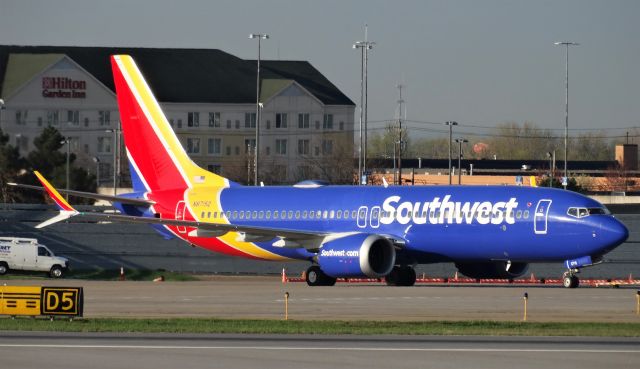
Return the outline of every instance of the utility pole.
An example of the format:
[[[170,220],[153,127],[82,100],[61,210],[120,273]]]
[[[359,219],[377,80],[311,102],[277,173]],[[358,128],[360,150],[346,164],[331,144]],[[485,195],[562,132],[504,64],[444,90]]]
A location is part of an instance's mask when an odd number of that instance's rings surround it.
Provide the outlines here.
[[[397,87],[399,91],[399,96],[398,105],[399,103],[398,124],[399,128],[398,133],[398,169],[399,177],[398,184],[402,186],[402,160],[403,140],[402,133],[403,135],[402,128],[402,104],[405,102],[402,98],[402,88],[405,87],[401,84],[398,84]]]
[[[559,46],[561,45],[566,47],[566,67],[565,90],[565,124],[564,147],[564,177],[568,182],[568,171],[567,167],[568,153],[568,124],[569,118],[568,118],[569,86],[569,46],[577,46],[580,44],[573,42],[555,42],[554,45]],[[566,190],[567,186],[566,184],[563,184],[564,189]]]
[[[258,186],[258,173],[259,157],[258,159],[259,151],[260,123],[260,86],[260,68],[261,46],[261,39],[269,39],[269,34],[253,34],[253,33],[249,35],[249,39],[257,39],[258,41],[257,73],[256,84],[256,119],[255,136],[254,171],[254,186]]]
[[[459,138],[455,140],[459,145],[458,164],[458,185],[461,185],[461,174],[462,170],[461,169],[462,149],[462,144],[468,142],[468,140],[463,138]]]
[[[365,25],[365,41],[358,41],[353,44],[353,49],[361,49],[361,102],[360,131],[360,141],[359,154],[361,162],[359,165],[359,176],[358,180],[361,184],[362,176],[366,173],[367,159],[367,111],[368,89],[368,79],[367,75],[368,69],[368,51],[372,49],[375,44],[375,42],[368,41],[367,30],[367,25]]]
[[[454,121],[448,121],[444,123],[448,126],[449,126],[449,161],[448,165],[449,179],[449,185],[453,184],[452,183],[452,129],[454,125],[458,125],[458,123]]]

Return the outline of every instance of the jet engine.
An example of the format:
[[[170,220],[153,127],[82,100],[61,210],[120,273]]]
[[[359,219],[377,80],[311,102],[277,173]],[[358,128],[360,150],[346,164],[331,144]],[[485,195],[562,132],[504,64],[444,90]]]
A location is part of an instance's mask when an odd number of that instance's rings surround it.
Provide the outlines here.
[[[468,277],[478,279],[511,279],[516,278],[522,275],[527,271],[528,267],[527,263],[501,261],[494,261],[496,262],[456,263],[455,265],[459,271],[461,273]]]
[[[321,248],[317,256],[317,262],[323,272],[329,276],[336,278],[343,277],[363,277],[378,278],[383,277],[391,271],[395,263],[396,254],[395,249],[391,241],[384,237],[374,234],[356,234],[325,243]]]

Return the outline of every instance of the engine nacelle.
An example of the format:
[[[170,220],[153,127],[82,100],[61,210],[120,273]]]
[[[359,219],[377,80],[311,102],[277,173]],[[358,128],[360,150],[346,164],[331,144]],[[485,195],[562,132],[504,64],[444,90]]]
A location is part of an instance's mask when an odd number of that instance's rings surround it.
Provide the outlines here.
[[[320,250],[317,257],[317,262],[324,273],[332,277],[338,278],[343,277],[362,277],[379,278],[388,274],[392,269],[395,263],[396,254],[393,244],[387,239],[381,236],[373,234],[358,234],[345,237],[324,244]]]
[[[515,262],[510,263],[503,261],[497,261],[495,262],[460,263],[455,264],[460,273],[461,273],[468,277],[478,279],[511,279],[516,278],[524,274],[528,268],[528,264]]]

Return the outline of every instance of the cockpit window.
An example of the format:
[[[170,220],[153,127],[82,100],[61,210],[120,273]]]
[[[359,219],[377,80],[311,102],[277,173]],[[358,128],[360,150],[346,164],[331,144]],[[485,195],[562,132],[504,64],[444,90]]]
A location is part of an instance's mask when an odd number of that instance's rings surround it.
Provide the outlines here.
[[[606,208],[589,208],[587,209],[590,215],[606,215],[610,214],[609,210]]]
[[[607,215],[611,213],[605,207],[599,208],[590,208],[574,207],[570,207],[567,212],[568,215],[577,218],[581,218],[586,217],[590,215]]]

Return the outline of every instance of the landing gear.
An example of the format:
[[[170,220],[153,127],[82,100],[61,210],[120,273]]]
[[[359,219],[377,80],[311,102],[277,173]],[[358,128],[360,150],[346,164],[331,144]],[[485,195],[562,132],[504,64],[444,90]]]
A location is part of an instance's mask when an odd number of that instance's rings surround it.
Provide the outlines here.
[[[392,270],[385,278],[387,285],[392,286],[414,286],[416,279],[416,273],[412,266],[394,266]]]
[[[306,274],[306,281],[309,286],[333,286],[336,282],[336,278],[327,275],[322,271],[320,267],[316,265],[313,265],[307,269]]]
[[[575,275],[580,271],[577,269],[571,269],[563,274],[563,286],[566,288],[577,288],[579,285],[579,278]]]

